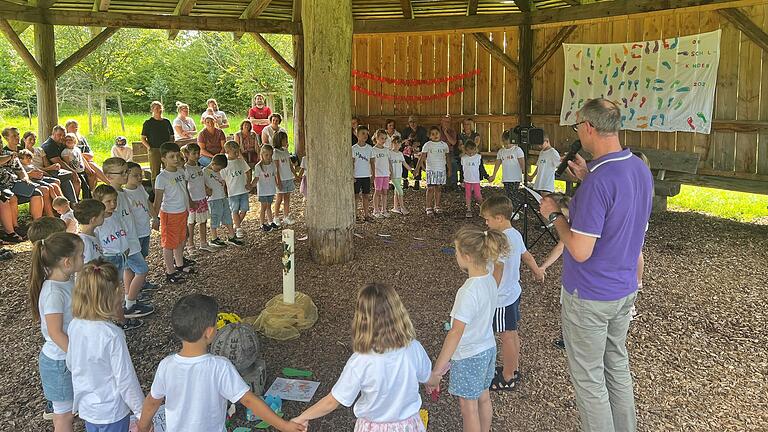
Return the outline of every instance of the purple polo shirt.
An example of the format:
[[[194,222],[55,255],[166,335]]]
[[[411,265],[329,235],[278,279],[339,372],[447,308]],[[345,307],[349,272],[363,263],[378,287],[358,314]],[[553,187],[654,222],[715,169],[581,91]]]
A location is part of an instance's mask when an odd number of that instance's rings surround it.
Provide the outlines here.
[[[654,187],[652,174],[642,160],[632,154],[628,148],[618,152],[610,153],[588,163],[589,173],[570,202],[571,231],[597,238],[591,257],[583,263],[576,262],[565,248],[562,278],[564,288],[571,294],[577,289],[579,298],[590,300],[609,301],[621,299],[637,290],[637,266],[650,216]]]

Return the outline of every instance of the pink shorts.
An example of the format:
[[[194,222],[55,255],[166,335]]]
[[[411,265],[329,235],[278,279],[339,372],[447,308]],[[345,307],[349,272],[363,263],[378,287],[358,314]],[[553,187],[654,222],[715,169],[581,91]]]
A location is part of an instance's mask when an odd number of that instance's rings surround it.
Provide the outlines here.
[[[381,191],[388,190],[389,186],[389,177],[375,177],[374,182],[376,192],[377,191]]]
[[[464,183],[465,191],[465,199],[470,200],[473,194],[476,201],[481,203],[482,199],[481,192],[481,188],[479,183]]]
[[[358,418],[354,428],[354,432],[425,432],[426,429],[418,413],[413,416],[401,421],[382,423],[373,422],[364,418]]]

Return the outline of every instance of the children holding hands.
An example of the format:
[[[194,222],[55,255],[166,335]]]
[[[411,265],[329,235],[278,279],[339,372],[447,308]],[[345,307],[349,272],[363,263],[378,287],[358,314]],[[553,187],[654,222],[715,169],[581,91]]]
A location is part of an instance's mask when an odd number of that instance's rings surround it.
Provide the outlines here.
[[[400,151],[401,141],[399,136],[393,136],[391,139],[391,151],[389,155],[389,161],[391,164],[391,181],[394,187],[393,202],[393,207],[391,212],[398,214],[402,214],[406,215],[410,213],[405,206],[403,198],[404,197],[403,184],[403,172],[413,172],[413,168],[407,163],[403,152]]]
[[[228,166],[228,159],[226,155],[222,154],[218,154],[213,157],[211,163],[203,170],[204,176],[204,183],[209,192],[208,201],[211,223],[211,234],[213,238],[209,243],[210,246],[217,247],[223,247],[229,244],[237,246],[242,246],[242,241],[237,238],[233,225],[232,213],[229,204],[226,183],[222,177],[221,171]],[[220,231],[222,226],[228,235],[221,236]]]
[[[229,204],[234,224],[236,238],[240,239],[244,238],[244,232],[241,225],[249,209],[249,193],[252,188],[252,175],[251,168],[242,157],[239,144],[234,141],[227,141],[224,145],[224,152],[227,158],[227,165],[220,170],[221,175],[225,182],[227,188]]]
[[[200,158],[200,148],[198,144],[194,143],[189,143],[181,149],[186,161],[184,165],[184,170],[187,181],[187,186],[189,194],[189,212],[187,221],[189,236],[187,240],[187,248],[190,254],[196,253],[198,250],[206,252],[211,252],[214,250],[208,246],[207,233],[207,222],[210,216],[203,169],[198,162]],[[195,243],[195,231],[196,225],[199,232],[200,244],[198,247]]]
[[[257,189],[258,198],[260,205],[260,220],[263,232],[268,232],[274,229],[279,229],[279,226],[275,223],[271,206],[280,184],[279,170],[273,160],[273,155],[274,151],[271,145],[267,144],[261,147],[260,161],[253,167],[253,181],[256,185]],[[278,132],[273,141],[278,141],[282,132]]]

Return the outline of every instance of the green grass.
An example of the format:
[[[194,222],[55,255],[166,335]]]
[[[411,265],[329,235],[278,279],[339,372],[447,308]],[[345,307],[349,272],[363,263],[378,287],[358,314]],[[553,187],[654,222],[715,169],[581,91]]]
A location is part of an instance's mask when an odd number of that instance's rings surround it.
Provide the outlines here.
[[[768,217],[768,195],[762,195],[683,185],[680,194],[668,200],[669,208],[678,211],[695,211],[718,217],[753,223],[759,219]],[[131,141],[139,141],[142,124],[150,115],[143,113],[125,115],[126,132],[122,131],[118,114],[108,114],[108,130],[100,130],[100,116],[93,117],[95,131],[91,133],[88,129],[87,114],[66,112],[60,114],[61,122],[74,117],[80,124],[81,132],[84,133],[95,153],[95,160],[99,163],[109,156],[115,136],[124,135]],[[29,127],[29,120],[25,117],[10,117],[0,115],[0,127],[17,126],[20,131],[37,130],[37,120],[34,116],[32,120],[33,127]],[[230,114],[230,127],[226,132],[234,133],[240,121],[246,114]],[[281,125],[288,131],[290,145],[289,150],[294,151],[292,121],[288,120]],[[500,169],[493,185],[501,185],[502,173]],[[556,181],[556,190],[565,191],[564,182]],[[486,168],[489,173],[493,173],[493,164],[486,164]],[[169,118],[173,120],[172,113],[168,113]],[[199,118],[194,117],[197,124]]]

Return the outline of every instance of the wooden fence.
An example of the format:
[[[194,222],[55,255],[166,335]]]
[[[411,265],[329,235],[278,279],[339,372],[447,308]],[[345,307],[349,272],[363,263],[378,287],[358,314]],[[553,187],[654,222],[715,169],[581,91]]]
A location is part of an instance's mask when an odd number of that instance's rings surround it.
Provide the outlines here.
[[[632,148],[649,148],[700,153],[699,177],[719,178],[712,181],[690,178],[691,183],[710,184],[718,187],[768,193],[768,68],[764,68],[766,52],[717,12],[692,8],[677,11],[598,20],[582,24],[566,38],[567,43],[615,43],[682,36],[722,29],[721,51],[712,134],[625,131],[621,140]],[[445,92],[463,86],[465,91],[445,99],[423,102],[384,100],[354,91],[351,110],[365,122],[377,127],[383,125],[385,118],[396,118],[398,130],[404,128],[408,114],[420,115],[422,124],[436,124],[438,117],[448,114],[458,117],[473,116],[483,140],[483,151],[493,151],[499,147],[502,130],[517,125],[519,79],[517,71],[508,69],[479,44],[472,34],[451,33],[447,34],[355,36],[353,50],[353,68],[381,76],[414,79],[427,79],[452,75],[479,69],[480,75],[457,82],[408,87],[355,78],[353,84],[386,94],[414,96]],[[559,113],[562,101],[564,69],[563,51],[562,46],[532,78],[532,120],[535,125],[544,128],[559,149],[576,137],[569,127],[559,127]],[[518,31],[517,27],[484,34],[514,61],[518,62]],[[560,27],[545,25],[533,29],[533,59],[538,56],[559,31]],[[758,26],[768,32],[768,4],[740,9]]]

